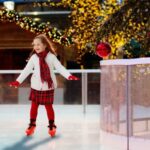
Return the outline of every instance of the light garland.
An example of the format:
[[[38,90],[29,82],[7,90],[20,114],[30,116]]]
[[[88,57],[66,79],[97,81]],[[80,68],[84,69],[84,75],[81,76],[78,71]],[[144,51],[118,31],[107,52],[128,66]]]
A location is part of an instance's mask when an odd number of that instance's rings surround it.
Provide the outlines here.
[[[87,51],[93,53],[95,53],[95,49],[97,38],[97,33],[104,22],[108,19],[111,14],[117,11],[120,7],[120,5],[114,0],[109,0],[102,4],[100,4],[99,0],[74,0],[76,1],[68,0],[63,0],[56,2],[55,2],[51,0],[46,1],[48,2],[38,3],[38,0],[34,3],[34,5],[35,7],[40,6],[55,7],[59,7],[61,6],[65,7],[69,7],[72,11],[69,17],[71,18],[72,22],[71,27],[65,30],[66,35],[70,35],[73,37],[74,41],[77,45],[77,50],[78,56],[77,61],[80,62],[82,58],[82,57]]]
[[[100,29],[98,33],[98,40],[106,41],[110,43],[112,47],[113,53],[114,54],[110,57],[113,58],[117,58],[117,52],[119,47],[123,46],[127,43],[133,38],[142,43],[143,49],[147,48],[147,51],[149,51],[148,41],[146,45],[145,43],[148,39],[149,40],[147,35],[149,32],[149,26],[150,22],[149,15],[150,9],[149,11],[150,6],[150,2],[148,0],[142,1],[133,1],[135,0],[126,2],[124,6],[119,10],[111,16],[112,17],[108,19]],[[131,57],[131,56],[132,55],[128,56]]]
[[[95,53],[95,47],[98,42],[107,42],[111,45],[112,49],[112,54],[110,58],[114,59],[118,57],[118,48],[123,46],[133,38],[140,42],[142,41],[146,48],[150,48],[145,43],[145,39],[146,35],[148,35],[147,39],[147,43],[149,43],[149,25],[150,19],[148,20],[150,4],[149,0],[145,0],[142,4],[142,1],[138,1],[134,0],[130,1],[124,0],[121,4],[116,0],[105,0],[104,3],[100,3],[99,0],[74,0],[76,1],[69,0],[65,0],[57,1],[49,0],[46,2],[39,2],[38,0],[34,3],[34,7],[39,7],[43,6],[52,7],[66,7],[71,9],[72,11],[69,17],[71,18],[72,22],[70,27],[63,32],[64,34],[60,33],[56,28],[49,28],[50,24],[44,23],[37,25],[37,23],[32,21],[28,18],[16,20],[15,19],[18,15],[12,13],[8,14],[4,12],[2,16],[0,11],[0,18],[5,21],[4,17],[9,19],[11,22],[12,20],[23,28],[35,33],[44,32],[50,36],[53,39],[61,44],[63,43],[66,45],[72,44],[72,41],[77,44],[77,50],[78,56],[77,61],[81,63],[82,56],[87,52]]]
[[[21,28],[29,31],[33,33],[39,34],[44,33],[51,39],[55,42],[68,46],[68,45],[72,44],[72,40],[70,36],[68,36],[68,37],[61,32],[56,28],[55,27],[53,28],[51,27],[49,22],[45,23],[44,22],[42,23],[38,23],[32,20],[34,19],[27,17],[25,17],[21,16],[21,15],[13,10],[0,9],[0,22],[12,22],[17,23],[15,24],[21,27]]]

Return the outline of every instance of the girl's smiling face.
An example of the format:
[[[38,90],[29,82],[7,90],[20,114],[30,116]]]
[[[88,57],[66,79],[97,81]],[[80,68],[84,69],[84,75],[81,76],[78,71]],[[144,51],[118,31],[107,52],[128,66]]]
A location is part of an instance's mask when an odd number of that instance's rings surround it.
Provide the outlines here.
[[[33,49],[37,52],[35,53],[39,53],[45,51],[46,47],[46,45],[42,43],[42,42],[39,38],[35,38],[37,39],[34,39],[32,45],[33,45]]]

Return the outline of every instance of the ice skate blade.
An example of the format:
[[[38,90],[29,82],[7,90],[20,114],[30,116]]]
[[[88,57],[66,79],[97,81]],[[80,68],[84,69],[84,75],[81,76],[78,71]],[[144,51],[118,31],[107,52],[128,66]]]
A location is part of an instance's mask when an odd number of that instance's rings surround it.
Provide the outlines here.
[[[26,136],[31,136],[35,133],[26,133]]]

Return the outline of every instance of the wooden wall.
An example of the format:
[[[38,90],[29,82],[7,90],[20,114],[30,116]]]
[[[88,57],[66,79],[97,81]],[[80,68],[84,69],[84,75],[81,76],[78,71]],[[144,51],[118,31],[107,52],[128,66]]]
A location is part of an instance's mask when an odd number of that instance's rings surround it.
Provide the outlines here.
[[[13,23],[0,22],[0,49],[22,49],[31,48],[31,44],[32,40],[35,35],[32,33],[26,30],[21,29],[20,27]]]
[[[20,27],[13,23],[0,22],[0,61],[1,59],[2,63],[0,63],[0,69],[21,69],[25,66],[27,57],[32,49],[31,42],[32,44],[33,37],[36,36],[32,33],[28,31],[21,29]]]

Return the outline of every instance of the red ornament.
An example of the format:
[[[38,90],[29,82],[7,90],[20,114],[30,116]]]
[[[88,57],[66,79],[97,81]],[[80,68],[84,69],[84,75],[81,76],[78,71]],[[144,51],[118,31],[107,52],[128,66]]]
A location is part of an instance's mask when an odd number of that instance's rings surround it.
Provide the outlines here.
[[[97,45],[96,50],[96,52],[98,56],[104,58],[102,57],[107,57],[111,52],[111,48],[109,44],[102,42],[101,42]]]

